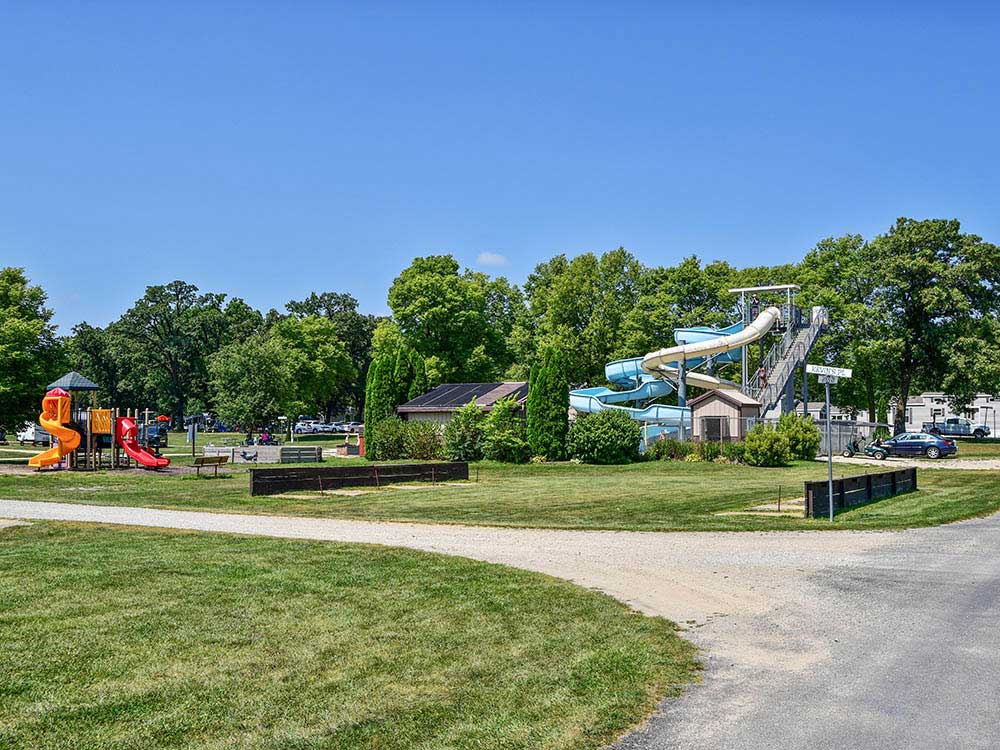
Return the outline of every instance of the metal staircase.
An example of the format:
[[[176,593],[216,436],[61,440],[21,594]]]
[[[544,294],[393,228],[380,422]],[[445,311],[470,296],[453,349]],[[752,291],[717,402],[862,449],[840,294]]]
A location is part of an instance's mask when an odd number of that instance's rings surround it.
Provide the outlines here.
[[[793,387],[795,373],[805,362],[815,342],[828,323],[828,310],[824,307],[813,307],[809,325],[801,327],[789,326],[780,339],[765,356],[762,367],[748,379],[744,392],[761,403],[761,415],[765,417],[777,416],[786,411],[791,411],[794,400]]]

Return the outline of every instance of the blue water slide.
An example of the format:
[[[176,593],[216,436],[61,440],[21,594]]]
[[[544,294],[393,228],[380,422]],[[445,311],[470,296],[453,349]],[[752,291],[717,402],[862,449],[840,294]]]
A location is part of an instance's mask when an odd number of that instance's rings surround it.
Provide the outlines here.
[[[632,418],[645,424],[644,443],[653,440],[663,434],[671,435],[677,433],[682,425],[688,431],[691,426],[690,408],[659,404],[648,404],[641,406],[625,406],[621,404],[647,402],[674,392],[674,384],[667,380],[656,378],[643,371],[641,365],[644,357],[636,357],[609,362],[605,367],[606,379],[619,388],[594,387],[571,390],[570,395],[570,404],[578,413],[593,413],[609,409],[617,409],[625,412]],[[742,331],[745,325],[741,322],[725,328],[697,327],[677,329],[673,332],[677,344],[687,344],[705,341]],[[715,356],[715,362],[738,362],[742,352],[736,350]],[[696,357],[685,361],[691,370],[707,361],[707,357]]]
[[[677,344],[688,344],[697,343],[740,332],[746,327],[742,321],[724,328],[718,328],[703,326],[699,327],[681,328],[674,330],[674,339]],[[740,362],[742,358],[742,349],[738,348],[713,356],[714,363],[731,363]],[[694,369],[699,367],[707,361],[707,357],[694,357],[686,361],[688,369]]]

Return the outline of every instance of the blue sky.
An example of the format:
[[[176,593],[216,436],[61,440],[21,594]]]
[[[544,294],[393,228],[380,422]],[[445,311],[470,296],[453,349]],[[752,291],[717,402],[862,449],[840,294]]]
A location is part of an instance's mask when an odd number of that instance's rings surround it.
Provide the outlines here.
[[[960,218],[968,230],[1000,243],[1000,72],[998,11],[987,5],[829,3],[825,4],[509,3],[34,3],[0,2],[0,265],[21,265],[48,290],[62,330],[83,319],[101,325],[116,317],[150,284],[181,278],[266,309],[315,290],[351,291],[367,311],[384,312],[386,287],[413,256],[450,251],[464,264],[522,281],[534,264],[560,251],[572,254],[624,245],[649,264],[670,264],[691,253],[740,265],[796,260],[821,237],[849,232],[875,235],[900,215]]]

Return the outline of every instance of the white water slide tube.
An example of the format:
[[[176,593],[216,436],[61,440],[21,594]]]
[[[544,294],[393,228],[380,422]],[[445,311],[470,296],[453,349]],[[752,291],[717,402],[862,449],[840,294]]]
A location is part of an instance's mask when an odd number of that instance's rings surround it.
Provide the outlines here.
[[[653,377],[675,379],[679,376],[677,362],[698,357],[708,357],[746,346],[762,338],[781,318],[780,308],[772,306],[767,308],[751,323],[739,332],[699,342],[679,345],[658,350],[645,355],[641,364],[642,370]],[[684,376],[688,384],[707,389],[739,389],[737,384],[700,373],[689,372]]]

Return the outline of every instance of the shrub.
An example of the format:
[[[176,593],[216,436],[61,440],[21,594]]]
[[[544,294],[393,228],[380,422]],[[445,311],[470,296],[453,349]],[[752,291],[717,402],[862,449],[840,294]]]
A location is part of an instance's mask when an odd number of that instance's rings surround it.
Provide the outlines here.
[[[529,459],[530,450],[524,434],[524,425],[520,415],[520,407],[512,397],[497,400],[483,421],[483,436],[482,445],[483,455],[486,459],[510,463],[524,463]]]
[[[785,435],[788,440],[791,452],[793,458],[812,461],[816,456],[821,446],[821,434],[819,428],[813,421],[811,417],[798,415],[789,413],[782,416],[777,425],[777,431]]]
[[[483,423],[485,416],[480,407],[473,400],[456,411],[451,420],[447,425],[444,432],[444,452],[451,461],[477,461],[483,459]]]
[[[699,455],[698,451],[693,451],[686,455],[684,459],[685,462],[701,462],[702,460],[701,456]]]
[[[745,459],[745,445],[741,442],[727,442],[722,444],[721,449],[721,458],[730,463],[742,463]]]
[[[646,450],[647,454],[653,454],[649,457],[660,460],[682,460],[690,453],[694,450],[693,444],[673,438],[665,438],[656,441]]]
[[[406,458],[421,460],[437,460],[443,458],[444,450],[440,428],[434,423],[419,420],[404,422],[404,446]]]
[[[406,457],[406,426],[396,415],[382,419],[373,425],[365,427],[365,455],[368,460],[375,461],[383,461],[400,459]]]
[[[567,443],[570,455],[586,463],[603,464],[625,464],[639,459],[639,445],[641,437],[641,429],[638,423],[621,410],[609,409],[595,414],[579,417],[574,423],[570,430]]]
[[[744,459],[746,463],[755,466],[768,467],[783,466],[793,458],[788,438],[785,434],[778,431],[768,424],[759,423],[747,434],[744,444]]]
[[[699,456],[702,460],[710,462],[713,461],[721,455],[722,449],[720,443],[712,441],[702,442],[697,445],[697,451]]]

